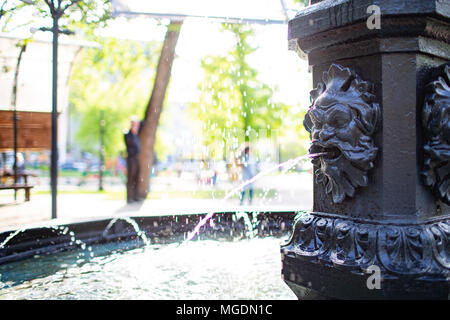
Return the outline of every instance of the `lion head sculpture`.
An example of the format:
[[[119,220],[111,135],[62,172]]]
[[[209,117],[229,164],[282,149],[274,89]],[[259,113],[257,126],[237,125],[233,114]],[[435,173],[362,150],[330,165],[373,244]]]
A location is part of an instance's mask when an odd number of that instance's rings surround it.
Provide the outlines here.
[[[437,198],[450,206],[450,64],[446,64],[443,74],[437,80],[432,82],[427,86],[428,92],[426,96],[422,116],[423,127],[425,132],[426,142],[424,146],[424,167],[421,175],[424,177],[424,183],[432,189]]]
[[[356,187],[367,186],[368,182],[367,173],[369,169],[373,168],[373,162],[377,154],[378,149],[374,144],[372,137],[376,128],[379,116],[379,105],[373,102],[376,97],[370,92],[372,85],[368,82],[362,80],[348,69],[336,64],[332,64],[327,72],[323,73],[323,82],[319,82],[318,87],[310,92],[313,102],[304,119],[304,125],[309,132],[312,140],[311,146],[309,150],[310,154],[322,154],[311,160],[316,167],[316,182],[324,184],[326,192],[331,194],[334,203],[341,203],[346,196],[353,197]]]

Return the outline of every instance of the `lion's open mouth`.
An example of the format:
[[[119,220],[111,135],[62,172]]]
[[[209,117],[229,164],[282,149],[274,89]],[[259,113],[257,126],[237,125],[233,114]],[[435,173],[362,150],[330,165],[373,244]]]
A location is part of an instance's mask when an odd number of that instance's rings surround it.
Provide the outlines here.
[[[326,159],[332,160],[336,159],[340,157],[342,153],[340,149],[338,147],[334,146],[324,146],[317,144],[313,144],[310,149],[310,154],[321,154],[321,158],[322,157]]]

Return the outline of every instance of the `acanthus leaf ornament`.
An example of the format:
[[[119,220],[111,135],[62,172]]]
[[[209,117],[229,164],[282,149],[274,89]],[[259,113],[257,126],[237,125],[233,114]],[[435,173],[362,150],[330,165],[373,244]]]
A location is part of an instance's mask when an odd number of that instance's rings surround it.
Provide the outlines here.
[[[360,273],[372,265],[377,265],[392,278],[406,276],[417,279],[425,275],[433,276],[437,279],[446,279],[450,274],[450,221],[446,218],[414,224],[396,225],[385,223],[366,221],[360,221],[342,216],[320,213],[303,213],[295,222],[293,234],[282,248],[283,254],[295,253],[296,257],[314,263],[319,262],[323,265],[333,265],[335,268],[352,272]]]

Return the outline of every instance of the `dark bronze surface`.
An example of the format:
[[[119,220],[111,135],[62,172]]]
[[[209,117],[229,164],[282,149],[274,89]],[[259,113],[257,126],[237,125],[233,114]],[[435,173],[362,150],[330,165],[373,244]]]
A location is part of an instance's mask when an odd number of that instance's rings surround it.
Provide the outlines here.
[[[448,299],[450,290],[450,207],[447,200],[450,171],[448,167],[449,123],[448,112],[448,72],[444,68],[450,59],[450,2],[434,0],[426,1],[380,0],[375,3],[380,9],[380,28],[370,29],[366,23],[371,13],[368,7],[375,4],[368,0],[324,0],[310,6],[299,12],[289,23],[289,47],[310,63],[313,81],[313,105],[305,119],[305,127],[310,131],[313,141],[310,152],[328,152],[329,159],[322,157],[314,160],[314,169],[318,175],[314,182],[314,211],[297,216],[292,236],[282,248],[282,273],[284,280],[300,299]],[[370,275],[367,270],[379,270],[380,287],[374,288],[368,285]],[[367,148],[359,148],[361,158],[355,153],[345,156],[345,146],[357,146],[363,140]],[[354,90],[357,82],[364,83],[361,88],[367,91],[366,100],[362,99],[360,90]],[[334,143],[325,141],[335,139]]]
[[[446,218],[431,220],[426,223],[394,224],[387,222],[362,221],[324,213],[305,213],[297,217],[293,235],[286,245],[282,247],[283,273],[284,279],[295,283],[297,287],[315,290],[330,298],[352,299],[371,298],[395,298],[448,299],[448,281],[450,265],[450,219]],[[373,265],[380,267],[382,278],[380,290],[368,290],[367,280],[370,275],[366,271]],[[299,290],[296,294],[304,294],[304,290]],[[321,269],[326,270],[323,274],[319,273]],[[427,279],[433,281],[426,285]],[[308,268],[312,273],[308,274]]]
[[[447,64],[440,77],[428,85],[429,92],[426,97],[423,110],[422,119],[426,138],[426,142],[424,146],[424,169],[422,173],[424,179],[424,183],[432,189],[435,197],[450,206],[450,64]]]
[[[354,197],[355,188],[368,185],[367,171],[372,168],[378,149],[373,142],[372,136],[377,126],[377,122],[380,114],[378,104],[374,102],[375,96],[371,93],[372,84],[362,80],[349,69],[333,63],[327,72],[323,73],[323,82],[319,82],[318,87],[311,92],[313,104],[307,113],[304,122],[305,128],[310,132],[312,143],[309,153],[327,153],[322,156],[314,158],[313,163],[318,168],[315,172],[317,182],[326,185],[326,193],[331,193],[334,203],[340,203],[347,197]]]

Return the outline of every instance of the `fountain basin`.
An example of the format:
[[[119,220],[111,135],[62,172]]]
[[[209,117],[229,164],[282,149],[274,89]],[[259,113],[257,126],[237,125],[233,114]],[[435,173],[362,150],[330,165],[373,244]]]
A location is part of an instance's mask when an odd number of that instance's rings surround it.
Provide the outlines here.
[[[44,225],[22,230],[18,229],[0,233],[0,265],[6,263],[32,257],[37,254],[44,254],[77,248],[82,244],[88,245],[119,241],[136,240],[137,245],[144,245],[144,241],[138,234],[136,227],[145,234],[151,244],[165,244],[183,241],[206,214],[195,214],[160,216],[119,216],[95,220],[88,220],[54,226]],[[226,240],[245,238],[251,227],[256,236],[260,237],[269,236],[281,236],[286,234],[290,231],[296,212],[272,212],[217,212],[209,222],[200,228],[200,233],[193,239]],[[253,226],[249,227],[245,220],[253,222]],[[137,224],[133,227],[132,222]]]
[[[281,279],[279,257],[279,243],[289,235],[296,212],[218,212],[200,230],[191,242],[183,242],[198,223],[207,214],[196,214],[165,216],[123,216],[97,220],[89,220],[52,226],[43,225],[33,228],[0,233],[0,297],[5,299],[141,299],[201,299],[203,292],[208,292],[211,299],[295,299],[294,295]],[[92,288],[98,287],[100,282],[104,288],[115,287],[105,293]],[[262,273],[267,274],[267,281],[256,281]]]

